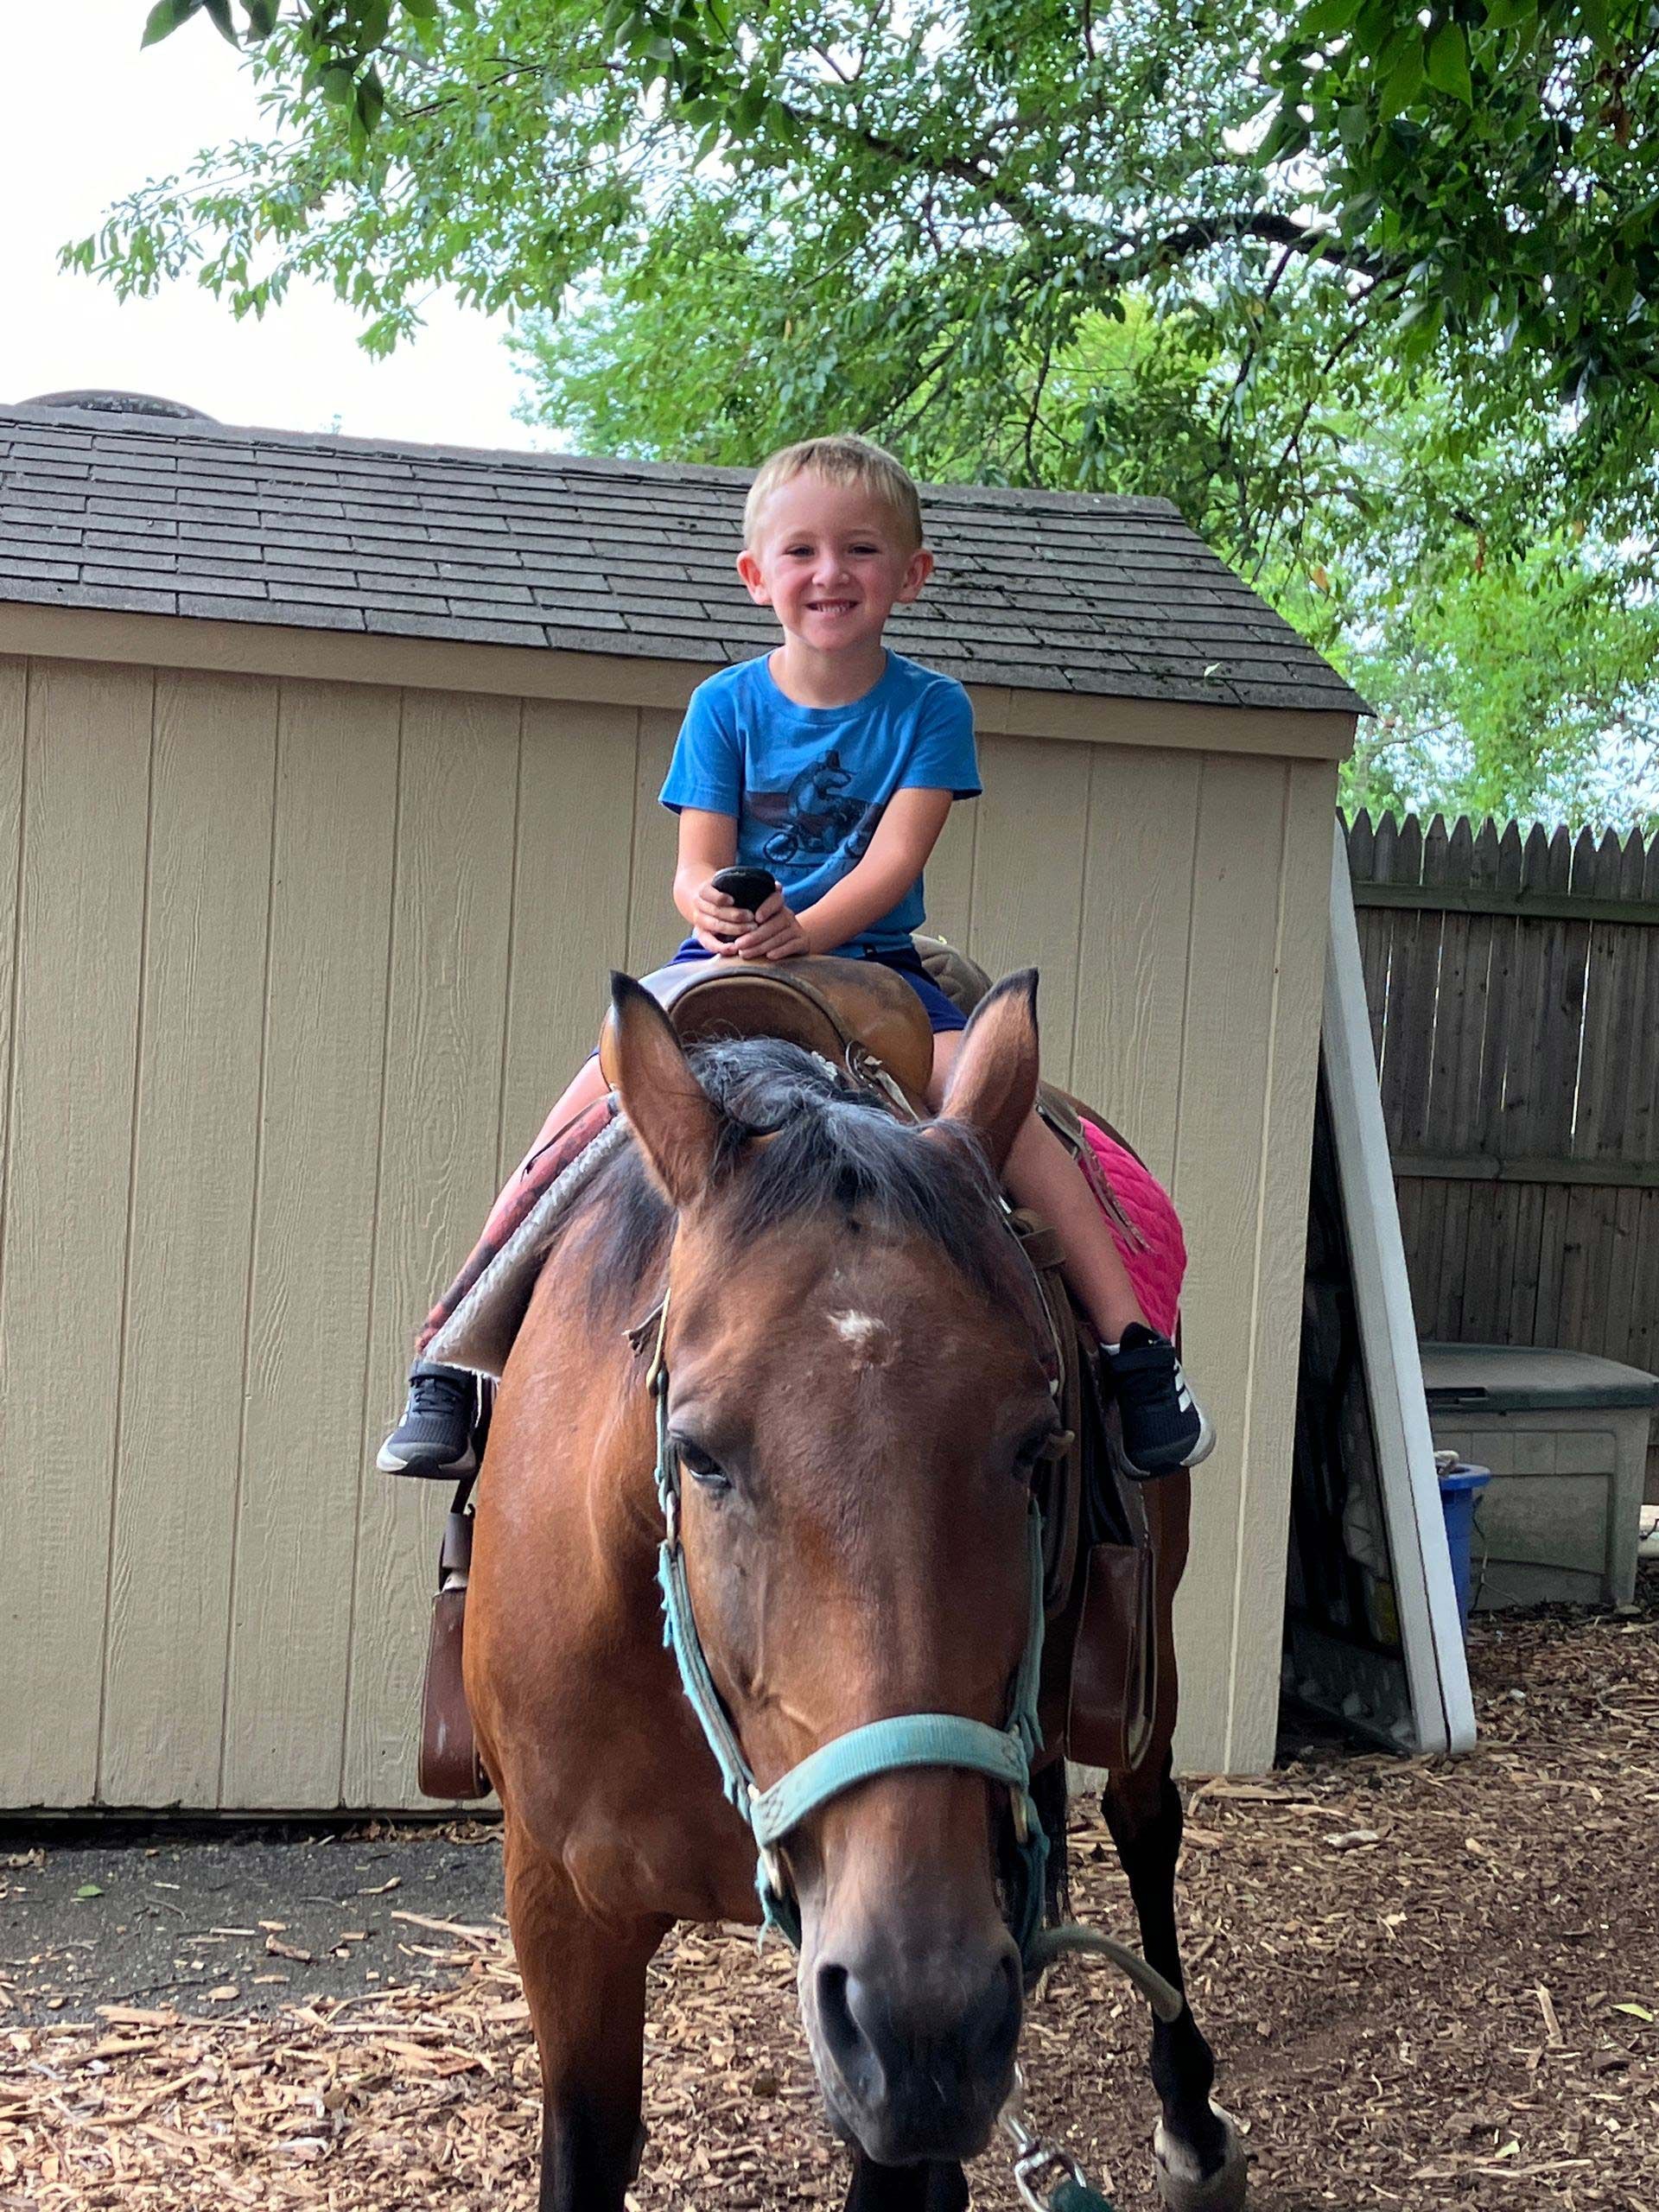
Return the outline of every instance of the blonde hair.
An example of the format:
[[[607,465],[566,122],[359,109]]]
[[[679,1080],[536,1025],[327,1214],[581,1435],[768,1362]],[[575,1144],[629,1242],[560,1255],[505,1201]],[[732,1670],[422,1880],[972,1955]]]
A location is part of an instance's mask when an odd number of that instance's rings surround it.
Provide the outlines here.
[[[857,486],[880,500],[911,534],[914,548],[922,546],[924,537],[919,495],[914,479],[895,457],[874,443],[853,434],[842,434],[802,441],[775,452],[762,463],[747,493],[744,520],[745,546],[752,543],[764,503],[772,491],[804,474],[811,473],[831,483]]]

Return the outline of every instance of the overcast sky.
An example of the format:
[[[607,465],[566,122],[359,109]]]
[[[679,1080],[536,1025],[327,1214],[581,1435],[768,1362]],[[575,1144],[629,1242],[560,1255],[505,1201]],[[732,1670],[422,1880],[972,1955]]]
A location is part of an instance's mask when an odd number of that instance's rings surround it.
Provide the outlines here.
[[[235,55],[205,19],[190,23],[156,48],[137,50],[148,0],[55,0],[26,8],[16,0],[0,1],[0,403],[12,404],[58,389],[93,386],[143,390],[189,404],[226,423],[315,431],[339,423],[346,434],[483,446],[554,445],[512,419],[518,384],[497,324],[450,304],[434,303],[424,335],[385,362],[372,362],[358,346],[359,318],[323,291],[296,289],[264,321],[242,322],[188,280],[151,301],[119,304],[105,285],[56,270],[57,248],[89,231],[112,200],[149,177],[176,172],[200,148],[256,128],[257,109]]]

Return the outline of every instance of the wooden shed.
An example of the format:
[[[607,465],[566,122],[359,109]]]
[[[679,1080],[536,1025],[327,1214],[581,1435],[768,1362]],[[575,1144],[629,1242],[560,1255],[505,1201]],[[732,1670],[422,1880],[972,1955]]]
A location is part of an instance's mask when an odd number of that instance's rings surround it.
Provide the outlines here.
[[[0,1436],[6,1573],[0,1580],[0,1807],[323,1809],[413,1805],[412,1721],[441,1492],[375,1476],[370,1456],[397,1405],[408,1336],[595,1027],[608,969],[655,966],[682,933],[669,896],[673,828],[655,798],[690,688],[775,634],[732,575],[745,478],[732,471],[405,446],[27,407],[0,414]],[[1198,1478],[1195,1554],[1182,1598],[1187,1768],[1260,1769],[1274,1746],[1306,1191],[1336,781],[1359,702],[1160,501],[949,487],[926,499],[940,573],[894,641],[971,688],[987,796],[956,810],[927,883],[931,923],[995,971],[1037,963],[1046,1071],[1106,1109],[1173,1185],[1192,1249],[1185,1341],[1222,1440]]]

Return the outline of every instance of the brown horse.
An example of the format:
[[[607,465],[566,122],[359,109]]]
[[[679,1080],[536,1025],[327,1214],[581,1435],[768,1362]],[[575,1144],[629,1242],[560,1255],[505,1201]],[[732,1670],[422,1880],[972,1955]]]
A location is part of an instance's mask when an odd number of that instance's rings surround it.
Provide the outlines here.
[[[616,983],[618,1091],[638,1141],[605,1166],[559,1236],[502,1382],[481,1488],[469,1606],[466,1683],[484,1758],[504,1806],[508,1912],[540,2051],[544,2105],[541,2212],[619,2212],[639,2159],[645,1968],[673,1921],[758,1920],[753,1839],[728,1801],[662,1635],[650,1332],[639,1326],[671,1291],[664,1335],[669,1443],[684,1478],[680,1537],[690,1595],[711,1674],[752,1770],[766,1787],[830,1739],[886,1717],[932,1711],[1002,1727],[1027,1631],[1027,1478],[1056,1425],[1032,1280],[998,1215],[994,1178],[1033,1101],[1039,1058],[1031,975],[1001,984],[969,1023],[940,1121],[913,1128],[793,1046],[760,1039],[707,1047],[691,1062],[655,1001],[625,978]],[[1001,1903],[1010,1800],[980,1774],[912,1769],[869,1779],[825,1803],[788,1837],[782,1868],[801,1916],[800,2006],[831,2122],[854,2151],[849,2212],[954,2212],[969,2202],[961,2161],[984,2148],[1009,2088],[1024,2001],[1020,1956]],[[1169,1605],[1185,1557],[1185,1476],[1156,1484],[1149,1498],[1161,1557],[1162,1702],[1152,1753],[1105,1801],[1153,1965],[1180,1984],[1173,1885],[1182,1815],[1167,1761],[1176,1704]],[[1212,2060],[1189,2010],[1153,2034],[1160,2181],[1180,2212],[1242,2203],[1243,2161],[1232,2126],[1209,2101]]]

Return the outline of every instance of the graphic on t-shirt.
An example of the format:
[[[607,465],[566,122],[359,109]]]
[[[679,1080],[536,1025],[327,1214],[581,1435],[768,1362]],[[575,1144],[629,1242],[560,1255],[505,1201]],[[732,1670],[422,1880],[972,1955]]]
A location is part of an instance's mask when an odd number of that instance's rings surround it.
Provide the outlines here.
[[[845,851],[849,861],[855,862],[865,854],[885,809],[884,804],[866,803],[846,792],[851,773],[842,766],[838,753],[832,748],[798,772],[785,791],[746,793],[745,806],[763,826],[778,825],[762,849],[766,861],[784,866],[804,856]]]

